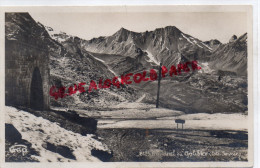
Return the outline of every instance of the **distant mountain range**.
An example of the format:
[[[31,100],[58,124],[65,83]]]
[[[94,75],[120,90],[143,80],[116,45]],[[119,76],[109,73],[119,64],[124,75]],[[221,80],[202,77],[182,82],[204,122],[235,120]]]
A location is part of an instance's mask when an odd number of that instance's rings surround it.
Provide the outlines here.
[[[139,49],[146,54],[151,59],[147,60],[158,65],[159,62],[163,62],[164,65],[169,65],[178,63],[178,62],[190,59],[202,59],[205,55],[209,55],[213,49],[201,41],[193,37],[182,32],[177,28],[173,26],[166,26],[168,27],[155,29],[154,31],[147,31],[142,33],[138,33],[127,30],[122,28],[114,34],[112,36],[95,38],[91,40],[87,41],[83,44],[85,49],[89,51],[97,53],[116,54],[126,56],[135,57]]]
[[[163,80],[161,105],[168,108],[177,109],[187,112],[234,112],[247,110],[247,35],[246,33],[239,37],[233,36],[227,44],[223,44],[216,39],[209,40],[204,42],[183,32],[174,26],[170,26],[140,33],[132,31],[122,28],[110,36],[94,38],[90,40],[81,39],[81,38],[69,35],[63,32],[57,32],[51,28],[35,22],[31,16],[27,13],[10,13],[5,16],[10,19],[6,23],[6,40],[17,40],[29,42],[33,35],[35,43],[47,43],[50,53],[50,63],[51,85],[71,85],[78,82],[88,82],[91,80],[96,80],[109,78],[130,72],[134,73],[153,68],[157,69],[160,62],[168,68],[172,65],[176,65],[181,62],[191,61],[196,60],[202,68],[200,71],[172,78],[167,77]],[[155,103],[156,91],[156,82],[148,82],[143,84],[123,87],[121,89],[113,88],[106,90],[101,90],[88,94],[82,94],[59,101],[52,100],[53,105],[61,105],[84,103],[88,106],[107,106],[125,101],[133,101],[144,94],[148,95],[143,101],[146,103]]]
[[[167,67],[178,64],[180,62],[184,62],[190,60],[196,60],[201,63],[208,63],[212,71],[228,71],[236,73],[238,75],[246,75],[247,59],[246,43],[247,35],[246,33],[240,37],[232,36],[230,42],[226,44],[223,44],[216,39],[210,40],[204,42],[183,32],[174,26],[167,26],[167,27],[155,29],[154,31],[148,31],[140,33],[135,32],[122,28],[111,36],[103,36],[89,40],[79,39],[81,48],[89,52],[93,53],[100,59],[109,63],[115,62],[110,65],[115,71],[122,72],[122,70],[115,65],[129,63],[140,63],[143,65],[135,65],[140,67],[144,66],[145,68],[157,65],[161,62]],[[71,40],[68,35],[61,33],[59,34],[53,34],[53,37],[62,42],[67,42]],[[128,69],[124,71],[130,71]]]

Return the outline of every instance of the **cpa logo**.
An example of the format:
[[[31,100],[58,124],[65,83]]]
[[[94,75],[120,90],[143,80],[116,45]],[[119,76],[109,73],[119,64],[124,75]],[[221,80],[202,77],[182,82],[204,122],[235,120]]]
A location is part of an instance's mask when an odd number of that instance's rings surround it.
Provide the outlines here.
[[[15,153],[22,154],[24,157],[28,152],[27,146],[19,144],[18,145],[14,145],[9,148],[10,153]]]

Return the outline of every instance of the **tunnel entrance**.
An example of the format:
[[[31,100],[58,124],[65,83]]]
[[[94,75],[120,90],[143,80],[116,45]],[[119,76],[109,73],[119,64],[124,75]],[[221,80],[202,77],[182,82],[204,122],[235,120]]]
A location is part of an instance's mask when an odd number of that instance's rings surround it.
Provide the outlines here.
[[[30,107],[37,110],[43,110],[44,106],[43,93],[43,88],[41,75],[38,67],[36,67],[33,72],[31,84],[30,93]]]

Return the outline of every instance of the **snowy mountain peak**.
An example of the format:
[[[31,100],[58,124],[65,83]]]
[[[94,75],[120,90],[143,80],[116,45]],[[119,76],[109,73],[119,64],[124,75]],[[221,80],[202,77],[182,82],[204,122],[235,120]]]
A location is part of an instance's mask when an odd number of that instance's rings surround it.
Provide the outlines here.
[[[46,26],[45,27],[45,28],[50,36],[55,40],[57,40],[59,42],[63,42],[70,38],[71,37],[73,36],[68,35],[64,32],[60,31],[56,31],[56,30],[50,27]]]

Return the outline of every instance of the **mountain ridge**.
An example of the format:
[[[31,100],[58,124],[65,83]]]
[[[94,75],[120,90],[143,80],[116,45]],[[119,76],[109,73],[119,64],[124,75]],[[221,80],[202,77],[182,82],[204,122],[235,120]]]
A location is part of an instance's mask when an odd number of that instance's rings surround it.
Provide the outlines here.
[[[170,26],[165,28],[159,28],[153,31],[140,33],[132,32],[123,28],[110,36],[95,38],[91,40],[86,40],[60,32],[57,33],[50,28],[44,27],[48,32],[46,38],[34,37],[38,44],[43,42],[48,44],[50,54],[50,60],[51,84],[58,87],[63,86],[70,86],[79,82],[84,82],[88,83],[92,80],[107,79],[127,73],[139,73],[142,71],[152,69],[158,69],[158,63],[162,61],[164,66],[168,67],[183,62],[196,60],[202,69],[194,73],[182,73],[182,75],[162,78],[161,99],[160,105],[163,107],[180,110],[188,113],[205,112],[224,112],[247,111],[247,105],[246,97],[247,93],[247,82],[246,78],[247,72],[247,35],[245,34],[226,44],[221,44],[214,40],[209,42],[213,46],[208,46],[203,41],[182,32],[175,27]],[[113,104],[136,100],[145,93],[146,96],[142,99],[143,103],[153,104],[156,99],[156,91],[157,83],[150,81],[130,86],[124,85],[120,89],[112,87],[106,90],[97,90],[87,94],[80,94],[64,98],[57,101],[52,99],[52,106],[80,106],[86,108],[105,108]],[[18,29],[8,28],[14,22],[6,24],[8,32],[6,38],[14,38],[11,34]],[[42,24],[34,31],[45,31]],[[95,51],[99,51],[101,53],[91,52],[87,49],[91,47]],[[26,24],[20,27],[28,29]],[[214,45],[219,45],[215,50]]]

